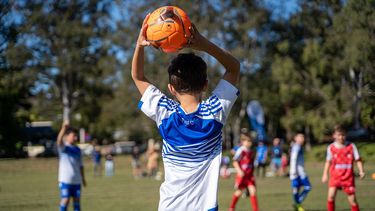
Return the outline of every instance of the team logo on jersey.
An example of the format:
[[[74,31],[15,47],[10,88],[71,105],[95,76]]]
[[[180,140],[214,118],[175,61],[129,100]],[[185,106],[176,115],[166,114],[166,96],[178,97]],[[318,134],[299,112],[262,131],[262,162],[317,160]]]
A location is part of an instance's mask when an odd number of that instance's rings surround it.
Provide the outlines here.
[[[350,164],[336,164],[335,167],[335,169],[351,169],[352,167],[352,165]]]
[[[190,119],[184,119],[182,120],[185,126],[195,125],[194,124],[194,120]]]

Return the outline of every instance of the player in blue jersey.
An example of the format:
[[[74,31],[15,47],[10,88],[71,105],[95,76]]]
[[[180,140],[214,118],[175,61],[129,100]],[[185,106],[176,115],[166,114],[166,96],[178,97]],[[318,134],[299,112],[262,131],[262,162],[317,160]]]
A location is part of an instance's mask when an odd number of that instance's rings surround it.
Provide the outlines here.
[[[311,189],[311,185],[309,181],[308,177],[304,169],[304,157],[303,153],[304,135],[301,133],[297,133],[294,138],[294,143],[292,144],[290,156],[290,177],[292,190],[295,209],[298,211],[304,211],[301,204],[305,199],[307,195]],[[302,186],[304,188],[301,190]]]
[[[268,152],[268,148],[264,141],[260,140],[259,142],[258,140],[258,145],[256,148],[256,153],[254,165],[255,167],[256,176],[262,175],[260,176],[265,177],[266,173],[266,169]],[[260,173],[260,172],[262,168],[262,173]]]
[[[77,140],[77,131],[69,126],[66,122],[64,124],[59,133],[57,139],[57,146],[59,157],[59,174],[58,178],[61,198],[60,205],[60,211],[66,211],[69,203],[70,198],[73,198],[73,207],[75,211],[80,211],[80,204],[81,184],[86,185],[84,174],[81,151],[79,147],[75,144]]]
[[[281,142],[280,138],[277,138],[277,137],[273,139],[273,145],[271,149],[271,168],[273,175],[282,176],[281,165],[282,151]]]
[[[190,29],[192,36],[189,41],[189,47],[193,49],[208,53],[220,62],[226,70],[222,79],[207,100],[202,101],[202,92],[207,89],[207,65],[200,57],[190,53],[180,54],[172,60],[168,68],[169,80],[168,88],[170,93],[177,98],[177,101],[170,99],[146,79],[143,68],[144,62],[144,47],[151,44],[145,40],[145,33],[147,26],[144,22],[138,39],[134,54],[132,66],[132,77],[142,96],[138,106],[146,115],[156,122],[159,132],[163,140],[162,156],[164,165],[165,179],[160,188],[159,210],[193,210],[197,211],[218,210],[217,194],[218,188],[219,171],[222,151],[222,129],[239,92],[235,86],[239,77],[240,64],[231,54],[223,50],[202,36],[193,25]]]

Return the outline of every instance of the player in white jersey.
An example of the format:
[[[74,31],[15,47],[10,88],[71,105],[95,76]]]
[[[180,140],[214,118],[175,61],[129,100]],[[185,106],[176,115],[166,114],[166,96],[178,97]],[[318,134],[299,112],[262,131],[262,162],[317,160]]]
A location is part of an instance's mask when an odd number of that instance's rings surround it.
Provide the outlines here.
[[[294,142],[291,148],[290,161],[290,177],[293,195],[294,205],[297,211],[303,211],[301,204],[304,200],[311,189],[311,185],[309,181],[308,177],[304,169],[304,157],[302,148],[304,143],[304,136],[301,132],[294,136]],[[300,188],[303,187],[303,190]]]
[[[59,173],[58,177],[60,192],[61,201],[60,202],[60,211],[66,211],[71,197],[73,198],[73,207],[75,211],[80,211],[80,203],[81,181],[85,187],[86,183],[84,174],[81,151],[79,147],[75,145],[77,138],[77,131],[69,126],[66,122],[64,124],[59,133],[57,139],[57,147],[59,155]]]
[[[200,34],[194,26],[190,29],[192,36],[189,42],[191,48],[205,52],[213,56],[225,67],[226,71],[222,79],[207,100],[202,101],[202,93],[207,87],[207,67],[205,62],[199,57],[191,53],[187,54],[179,54],[168,67],[169,81],[168,87],[171,94],[177,98],[178,102],[169,98],[153,85],[145,78],[143,70],[144,56],[144,47],[150,45],[146,40],[144,34],[147,28],[146,22],[148,17],[146,17],[137,42],[132,65],[132,77],[142,96],[139,107],[146,115],[156,122],[159,132],[163,139],[162,155],[164,164],[165,180],[160,188],[159,210],[192,210],[197,211],[218,210],[217,195],[222,146],[222,128],[237,97],[238,91],[234,85],[238,82],[240,65],[238,61],[230,54],[209,41]]]

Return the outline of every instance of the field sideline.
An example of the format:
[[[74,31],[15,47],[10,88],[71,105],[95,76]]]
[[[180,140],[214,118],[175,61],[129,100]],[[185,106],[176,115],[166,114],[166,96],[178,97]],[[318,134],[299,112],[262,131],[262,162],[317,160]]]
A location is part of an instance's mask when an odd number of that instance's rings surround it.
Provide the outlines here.
[[[8,211],[15,210],[35,211],[46,210],[58,210],[59,193],[58,192],[57,176],[58,158],[39,158],[37,159],[5,160],[0,160],[0,210]],[[130,156],[116,156],[115,161],[116,169],[114,177],[110,178],[101,177],[97,178],[93,177],[92,168],[92,164],[88,158],[85,158],[85,170],[88,186],[82,190],[82,210],[96,210],[100,211],[111,210],[136,210],[138,211],[157,210],[159,195],[159,187],[162,182],[147,178],[134,180],[131,174]],[[288,178],[257,178],[258,198],[261,211],[281,211],[292,210],[292,205],[290,185]],[[323,164],[319,162],[307,162],[307,169],[313,188],[304,205],[307,211],[312,210],[316,211],[325,209],[327,191],[326,184],[322,184],[320,180]],[[362,211],[369,210],[375,210],[375,180],[371,180],[371,173],[375,173],[375,163],[366,162],[365,167],[367,175],[363,181],[356,180],[358,200]],[[230,202],[233,189],[233,176],[229,179],[221,179],[219,187],[219,210],[227,210]],[[336,210],[350,210],[349,205],[344,194],[339,192],[336,203]],[[237,210],[251,210],[249,199],[240,199],[237,206]]]

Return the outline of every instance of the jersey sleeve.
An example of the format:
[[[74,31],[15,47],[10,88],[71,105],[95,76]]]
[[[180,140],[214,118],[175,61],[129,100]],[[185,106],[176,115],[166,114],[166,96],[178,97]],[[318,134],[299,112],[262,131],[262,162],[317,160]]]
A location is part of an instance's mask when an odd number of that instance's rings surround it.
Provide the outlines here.
[[[223,123],[225,123],[226,120],[229,115],[231,109],[237,98],[239,94],[239,90],[237,88],[227,81],[223,79],[222,78],[213,92],[212,91],[212,95],[208,100],[213,109],[211,110],[215,113],[219,114],[219,121]]]
[[[60,145],[57,144],[57,150],[60,155],[62,153],[66,151],[65,150],[66,147],[64,143],[64,142]]]
[[[332,159],[331,145],[330,144],[327,148],[326,157],[326,161],[331,161]]]
[[[357,148],[355,145],[355,144],[352,143],[353,151],[354,160],[357,161],[361,159]]]
[[[143,113],[154,121],[159,125],[166,113],[166,110],[170,110],[174,105],[175,107],[176,102],[168,98],[158,89],[153,85],[150,85],[145,91],[141,99],[138,104],[138,108],[142,110]]]
[[[291,150],[290,161],[290,176],[293,180],[295,176],[296,178],[297,172],[297,159],[299,151],[300,148],[298,147],[299,146],[293,145]]]
[[[234,161],[239,161],[241,159],[242,149],[241,147],[237,149],[233,158]]]

